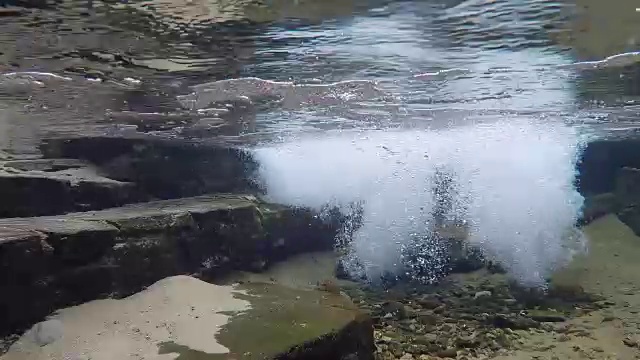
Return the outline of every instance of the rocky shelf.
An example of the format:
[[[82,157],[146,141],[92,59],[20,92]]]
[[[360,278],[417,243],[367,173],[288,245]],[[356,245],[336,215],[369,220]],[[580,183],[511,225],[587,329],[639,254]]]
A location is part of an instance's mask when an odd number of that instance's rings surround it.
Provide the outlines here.
[[[267,283],[236,285],[212,285],[232,274],[245,271],[257,274],[298,253],[332,250],[343,219],[336,215],[321,216],[312,210],[263,202],[259,185],[254,180],[256,165],[248,153],[232,146],[136,134],[132,136],[83,136],[46,139],[40,146],[43,158],[4,156],[0,164],[0,289],[0,354],[2,359],[52,359],[74,351],[68,340],[80,336],[93,353],[76,356],[116,356],[123,359],[173,354],[180,359],[373,359],[373,321],[341,294],[312,289],[299,289]],[[114,354],[110,341],[152,352]],[[104,334],[114,329],[127,335],[121,338]],[[206,336],[201,335],[206,320]],[[136,313],[135,308],[151,309]]]
[[[0,299],[0,316],[3,320],[1,330],[6,333],[38,320],[60,307],[109,296],[118,297],[129,295],[162,278],[178,274],[195,274],[204,278],[214,278],[232,270],[260,271],[277,261],[299,252],[325,249],[332,249],[336,229],[307,210],[289,208],[265,203],[250,195],[214,195],[129,205],[119,208],[47,217],[0,219],[0,293],[5,294]]]
[[[321,217],[314,211],[264,202],[254,175],[257,165],[248,152],[229,145],[162,138],[141,134],[135,136],[84,136],[46,139],[40,147],[44,158],[17,159],[6,156],[0,164],[0,315],[0,333],[6,340],[0,347],[1,359],[50,359],[70,350],[69,338],[79,339],[94,356],[102,356],[117,343],[139,350],[123,353],[120,359],[171,354],[176,359],[309,359],[370,360],[377,353],[378,359],[447,357],[488,354],[510,347],[519,338],[513,331],[550,327],[544,323],[566,321],[576,307],[599,309],[592,299],[524,295],[506,282],[465,284],[411,289],[399,296],[396,290],[382,294],[359,288],[344,289],[328,281],[315,288],[300,289],[266,281],[226,285],[211,284],[241,270],[259,274],[299,253],[333,250],[342,219]],[[628,138],[590,143],[578,167],[578,185],[587,199],[582,217],[585,224],[613,212],[639,235],[640,165],[631,154],[636,143]],[[437,236],[448,245],[452,272],[475,273],[486,271],[488,264],[469,246],[455,228],[438,231]],[[498,266],[482,279],[503,279]],[[603,167],[602,153],[617,159]],[[394,287],[410,286],[399,282]]]

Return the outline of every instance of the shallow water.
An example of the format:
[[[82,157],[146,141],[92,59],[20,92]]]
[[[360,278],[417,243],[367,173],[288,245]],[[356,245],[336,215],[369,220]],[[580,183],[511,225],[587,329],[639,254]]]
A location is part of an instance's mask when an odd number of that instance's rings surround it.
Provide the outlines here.
[[[582,200],[572,187],[576,157],[587,135],[608,135],[610,130],[634,128],[638,109],[638,69],[636,6],[629,1],[619,1],[603,10],[597,1],[542,1],[473,0],[463,1],[328,1],[277,0],[224,2],[151,0],[122,2],[90,1],[57,3],[31,2],[0,25],[0,107],[0,149],[12,156],[37,156],[40,137],[54,135],[136,132],[134,122],[142,117],[199,119],[199,127],[152,130],[157,136],[197,138],[251,146],[262,163],[263,178],[272,199],[297,205],[318,206],[332,201],[344,204],[365,202],[364,227],[356,235],[353,256],[364,263],[368,277],[396,269],[409,237],[429,227],[432,173],[443,167],[451,170],[459,187],[455,215],[470,223],[472,237],[523,281],[538,283],[570,252],[562,239],[575,222]],[[215,125],[219,119],[232,125],[221,132]]]

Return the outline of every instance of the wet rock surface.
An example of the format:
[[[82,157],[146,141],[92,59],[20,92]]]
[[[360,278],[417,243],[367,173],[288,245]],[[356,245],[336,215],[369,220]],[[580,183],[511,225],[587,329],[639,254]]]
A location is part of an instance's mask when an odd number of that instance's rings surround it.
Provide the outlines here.
[[[252,196],[232,195],[215,195],[147,203],[93,212],[77,213],[52,217],[18,218],[0,220],[0,285],[2,294],[13,294],[0,298],[0,309],[3,319],[1,332],[6,333],[39,319],[59,307],[108,296],[126,296],[161,278],[177,274],[196,274],[205,278],[214,278],[232,270],[262,271],[273,263],[298,252],[332,248],[335,229],[306,210],[288,208],[264,203]]]
[[[238,192],[257,191],[259,186],[254,182],[254,173],[257,165],[248,153],[241,149],[229,146],[210,144],[194,141],[182,141],[142,135],[129,137],[119,136],[107,136],[64,138],[55,138],[44,141],[40,148],[45,158],[68,158],[85,160],[94,164],[104,176],[120,181],[133,182],[139,191],[152,198],[167,199],[198,195],[217,192]]]
[[[616,214],[627,225],[640,235],[640,213],[638,209],[640,205],[640,164],[638,160],[640,153],[640,141],[635,134],[623,137],[597,140],[589,143],[584,150],[581,161],[578,165],[577,169],[579,173],[577,181],[578,187],[585,198],[581,223],[588,223],[607,214]]]
[[[345,290],[357,304],[371,313],[375,322],[376,333],[377,359],[488,358],[501,354],[506,354],[522,346],[524,334],[535,333],[554,333],[564,326],[568,319],[600,309],[603,305],[597,296],[585,294],[581,288],[564,288],[564,292],[556,290],[563,284],[552,284],[548,292],[520,288],[509,281],[503,274],[492,274],[481,270],[469,274],[449,276],[443,283],[432,287],[400,285],[382,292],[367,290]]]
[[[142,201],[147,197],[138,191],[133,183],[111,179],[100,175],[88,164],[79,163],[69,159],[36,159],[32,160],[19,160],[0,163],[0,196],[2,200],[0,207],[0,217],[12,217],[49,215],[77,211],[102,209]]]
[[[45,321],[35,325],[16,341],[1,359],[55,359],[72,356],[88,356],[94,358],[143,359],[169,355],[182,359],[339,359],[373,360],[373,330],[371,319],[356,308],[346,297],[316,290],[302,290],[289,288],[274,284],[213,285],[188,276],[175,276],[158,281],[145,290],[120,300],[98,300],[70,308],[62,309]]]

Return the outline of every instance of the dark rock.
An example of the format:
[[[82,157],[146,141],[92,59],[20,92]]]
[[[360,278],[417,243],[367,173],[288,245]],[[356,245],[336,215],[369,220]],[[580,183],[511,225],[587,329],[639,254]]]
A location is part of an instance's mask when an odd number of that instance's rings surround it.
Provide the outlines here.
[[[539,322],[563,322],[568,319],[563,314],[552,311],[536,310],[529,310],[527,315],[532,319]]]
[[[631,337],[625,337],[623,340],[623,344],[629,347],[638,348],[640,348],[640,343],[638,340]]]
[[[425,325],[433,325],[437,324],[438,320],[438,316],[432,311],[422,311],[417,314],[417,318],[419,322]]]
[[[456,358],[457,356],[457,349],[453,348],[448,348],[450,349],[447,349],[437,352],[436,355],[442,358]]]
[[[498,328],[507,328],[515,330],[523,330],[531,328],[535,328],[539,327],[539,323],[532,319],[525,317],[517,315],[511,315],[497,314],[491,318],[492,325]]]
[[[41,160],[35,161],[25,161],[6,162],[4,170],[0,170],[0,217],[17,217],[50,215],[61,214],[75,211],[96,210],[123,205],[127,203],[140,201],[144,199],[136,190],[134,184],[114,180],[97,175],[90,169],[86,168],[74,169],[79,164],[61,161],[49,162]]]
[[[613,193],[604,193],[591,196],[587,196],[585,199],[582,211],[582,216],[580,220],[580,224],[586,224],[608,214],[616,212],[618,208],[617,196]]]
[[[624,167],[618,171],[618,173],[615,192],[616,204],[619,210],[617,215],[620,220],[632,229],[636,235],[640,234],[640,169],[636,168]]]
[[[251,358],[250,354],[261,359],[295,360],[304,359],[315,360],[327,359],[374,360],[373,325],[370,318],[361,312],[345,297],[314,290],[294,289],[274,284],[255,283],[242,285],[224,286],[213,285],[188,276],[173,276],[159,281],[131,297],[108,302],[92,302],[74,307],[52,315],[47,321],[35,325],[18,339],[17,344],[9,349],[8,356],[13,358],[50,359],[50,351],[62,353],[72,358],[83,356],[108,358],[113,355],[112,342],[114,335],[119,343],[132,351],[131,356],[145,357],[176,353],[179,358],[195,358],[202,359],[217,358],[217,345],[230,349],[225,358]],[[181,325],[178,333],[155,330],[177,322]],[[188,331],[206,333],[205,337],[193,338]],[[157,354],[144,352],[148,346],[158,347]],[[220,323],[216,318],[223,314],[229,319]],[[77,342],[84,343],[87,347],[78,348]],[[129,336],[137,333],[145,336]]]
[[[409,317],[409,312],[408,307],[401,303],[396,301],[391,301],[384,304],[382,309],[384,313],[389,313],[395,316],[400,319],[405,319]]]
[[[85,168],[90,164],[83,161],[75,159],[30,159],[26,160],[18,160],[8,161],[2,164],[5,168],[13,168],[22,171],[32,171],[55,172],[72,169]]]
[[[614,191],[619,170],[625,167],[640,168],[640,138],[630,137],[622,138],[600,139],[589,143],[584,150],[577,166],[578,176],[576,180],[578,189],[583,195],[601,194]]]
[[[434,309],[441,305],[442,303],[440,300],[434,297],[428,296],[423,296],[425,297],[418,298],[416,301],[422,308],[427,309]]]
[[[636,207],[629,207],[620,211],[617,215],[620,221],[626,225],[638,236],[640,236],[640,206]]]
[[[336,230],[307,211],[266,204],[252,196],[234,195],[216,195],[138,204],[105,210],[50,217],[0,219],[0,293],[13,295],[0,297],[0,335],[38,320],[57,308],[106,296],[126,296],[161,278],[177,274],[197,274],[205,278],[215,278],[233,270],[257,270],[251,267],[259,263],[264,268],[291,255],[312,249],[317,250],[331,250]],[[274,219],[281,219],[282,223],[275,224]]]
[[[617,204],[619,208],[623,209],[627,207],[640,205],[640,169],[628,167],[623,167],[617,172],[615,187],[615,195]]]
[[[160,138],[140,135],[136,137],[118,137],[114,136],[65,138],[46,139],[39,147],[46,158],[69,158],[86,160],[96,165],[104,176],[115,180],[134,183],[140,192],[154,198],[165,199],[202,195],[207,193],[234,192],[248,192],[255,193],[260,191],[260,186],[255,181],[255,172],[257,165],[249,153],[241,149],[224,145],[214,145],[202,142]]]

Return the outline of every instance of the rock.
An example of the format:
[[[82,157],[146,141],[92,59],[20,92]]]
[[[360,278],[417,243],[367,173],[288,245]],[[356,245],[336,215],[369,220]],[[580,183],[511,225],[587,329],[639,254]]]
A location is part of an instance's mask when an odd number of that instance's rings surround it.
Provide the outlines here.
[[[41,324],[36,325],[12,345],[5,357],[10,358],[50,359],[61,353],[70,358],[82,357],[124,359],[149,359],[165,354],[174,354],[181,358],[215,358],[220,355],[229,358],[247,358],[251,353],[263,359],[345,359],[372,360],[374,350],[372,321],[343,297],[317,291],[297,290],[271,284],[258,284],[227,286],[216,286],[188,276],[175,276],[158,281],[143,291],[126,298],[93,301],[59,311],[48,319],[62,325],[64,336],[57,337],[44,347],[35,342],[30,334],[42,328]]]
[[[625,337],[623,340],[623,342],[626,346],[631,347],[640,348],[640,343],[637,339],[630,337]]]
[[[63,324],[59,320],[54,319],[37,323],[33,328],[33,340],[35,344],[42,347],[54,342],[60,339],[63,335]]]
[[[558,313],[554,311],[536,310],[528,310],[527,315],[532,319],[539,322],[563,322],[568,319],[562,314]]]
[[[468,241],[468,230],[465,226],[450,225],[448,226],[443,226],[435,231],[438,237],[446,246],[446,253],[449,259],[449,268],[452,273],[469,273],[480,269],[485,266],[485,260],[480,250],[471,245]]]
[[[622,209],[627,208],[625,207],[640,205],[640,168],[623,167],[617,172],[615,187],[615,194],[617,205]]]
[[[622,167],[640,168],[640,139],[632,136],[630,137],[620,137],[604,139],[599,139],[588,143],[582,154],[581,158],[577,165],[578,174],[577,181],[577,187],[581,194],[586,195],[600,194],[614,191],[617,177]]]
[[[422,308],[427,309],[434,309],[441,305],[442,304],[440,300],[434,297],[433,297],[427,295],[417,299],[416,301]]]
[[[143,196],[136,191],[134,184],[127,182],[118,181],[100,176],[92,169],[73,160],[55,159],[10,161],[0,165],[0,191],[0,217],[36,216],[62,214],[75,211],[96,210],[123,205],[129,203],[144,200]]]
[[[13,275],[9,277],[0,277],[0,293],[13,295],[0,297],[0,335],[40,320],[57,308],[108,296],[126,296],[164,277],[179,274],[197,274],[205,278],[215,278],[226,274],[232,270],[251,270],[252,264],[261,263],[263,268],[292,255],[307,251],[332,250],[337,229],[317,218],[309,211],[264,203],[250,195],[216,195],[146,203],[105,210],[70,214],[50,217],[0,219],[0,273]]]
[[[617,215],[618,215],[619,220],[630,228],[636,236],[640,236],[640,206],[636,207],[629,207],[620,211]]]
[[[532,319],[521,316],[515,315],[508,316],[502,314],[498,314],[492,317],[492,325],[498,328],[507,328],[515,330],[524,330],[539,327],[539,323]]]
[[[206,143],[202,141],[192,141],[173,139],[165,139],[143,134],[129,137],[119,136],[88,136],[69,138],[57,138],[47,139],[40,145],[40,149],[46,158],[68,158],[85,160],[97,166],[104,176],[115,180],[134,183],[139,191],[150,197],[161,199],[169,199],[200,195],[210,193],[244,192],[255,193],[260,192],[260,186],[255,181],[254,173],[257,168],[257,164],[248,152],[232,146]]]
[[[476,300],[484,298],[490,298],[492,295],[491,291],[486,290],[484,291],[480,291],[475,293],[474,295],[474,299]]]
[[[391,301],[384,304],[382,309],[384,313],[389,313],[399,318],[400,319],[404,319],[408,318],[409,314],[409,309],[403,304],[399,302],[395,301]]]
[[[438,318],[436,314],[435,315],[433,311],[422,311],[417,314],[417,318],[419,322],[425,325],[433,325],[437,324],[438,320]]]
[[[584,203],[582,211],[582,216],[580,222],[583,224],[587,224],[596,219],[611,213],[615,213],[618,208],[617,196],[613,193],[604,193],[586,197]]]
[[[430,346],[431,345],[438,342],[438,336],[433,333],[429,333],[421,336],[417,336],[413,341],[417,344]]]
[[[438,352],[437,353],[436,355],[442,358],[456,358],[457,356],[457,349],[453,348],[449,348]]]

